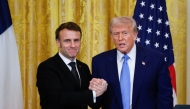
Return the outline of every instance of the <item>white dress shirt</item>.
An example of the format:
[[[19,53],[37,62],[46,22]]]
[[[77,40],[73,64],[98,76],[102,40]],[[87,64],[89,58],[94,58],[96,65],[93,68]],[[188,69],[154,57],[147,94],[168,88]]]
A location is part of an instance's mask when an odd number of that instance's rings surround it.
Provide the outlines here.
[[[130,93],[130,107],[132,107],[132,95],[133,87],[134,73],[135,68],[136,54],[136,46],[134,43],[134,45],[130,52],[127,54],[127,55],[131,58],[127,60],[127,61],[129,67],[130,73],[130,81],[131,87],[130,90],[131,88]],[[122,57],[125,55],[123,54],[119,51],[117,49],[117,59],[118,73],[119,79],[120,81],[120,76],[123,63],[124,59]]]
[[[75,66],[76,67],[77,73],[79,77],[80,80],[80,76],[77,66],[76,58],[75,57],[74,61],[69,60],[69,59],[64,56],[59,52],[59,55],[64,62],[70,70],[71,72],[72,67],[68,64],[71,62],[75,62],[76,63]]]

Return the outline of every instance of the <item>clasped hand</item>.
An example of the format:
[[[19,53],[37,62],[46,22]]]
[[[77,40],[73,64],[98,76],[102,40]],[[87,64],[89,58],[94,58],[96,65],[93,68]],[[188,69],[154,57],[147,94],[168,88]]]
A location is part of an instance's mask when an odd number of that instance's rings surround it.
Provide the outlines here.
[[[107,84],[108,86],[107,82],[103,79],[94,78],[90,81],[89,90],[92,90],[96,92],[96,97],[101,96],[107,89]]]

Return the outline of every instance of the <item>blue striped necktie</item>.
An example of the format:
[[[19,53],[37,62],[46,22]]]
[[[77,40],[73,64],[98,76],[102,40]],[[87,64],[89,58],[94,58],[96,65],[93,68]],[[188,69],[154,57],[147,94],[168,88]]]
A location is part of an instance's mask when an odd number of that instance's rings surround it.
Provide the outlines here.
[[[130,74],[129,67],[127,61],[129,58],[129,56],[128,55],[124,55],[123,58],[124,59],[121,72],[120,77],[120,84],[122,97],[123,109],[130,109]]]

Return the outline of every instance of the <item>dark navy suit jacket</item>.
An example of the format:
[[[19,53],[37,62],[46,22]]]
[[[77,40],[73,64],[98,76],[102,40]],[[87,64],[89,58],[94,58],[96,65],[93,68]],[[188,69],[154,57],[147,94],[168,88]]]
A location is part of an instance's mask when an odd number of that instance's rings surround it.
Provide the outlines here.
[[[169,75],[169,71],[164,60],[164,55],[161,53],[154,50],[137,46],[135,68],[133,85],[132,100],[132,109],[173,109],[173,103],[172,90],[171,79]],[[108,86],[107,90],[102,96],[97,98],[97,107],[103,106],[102,107],[102,109],[123,109],[122,102],[120,86],[118,74],[117,61],[117,51],[118,50],[114,49],[113,50],[107,51],[100,54],[92,58],[92,74],[93,78],[102,78],[106,80],[108,84]],[[142,64],[142,62],[144,63],[146,64]]]

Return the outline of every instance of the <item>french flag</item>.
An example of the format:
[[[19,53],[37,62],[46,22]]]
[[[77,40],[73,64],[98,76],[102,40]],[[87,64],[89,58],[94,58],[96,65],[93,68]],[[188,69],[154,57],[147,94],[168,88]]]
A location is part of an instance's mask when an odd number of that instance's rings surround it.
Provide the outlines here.
[[[0,0],[0,109],[23,109],[23,102],[22,87],[20,69],[19,58],[17,48],[14,32],[11,19],[10,13],[7,0]]]

